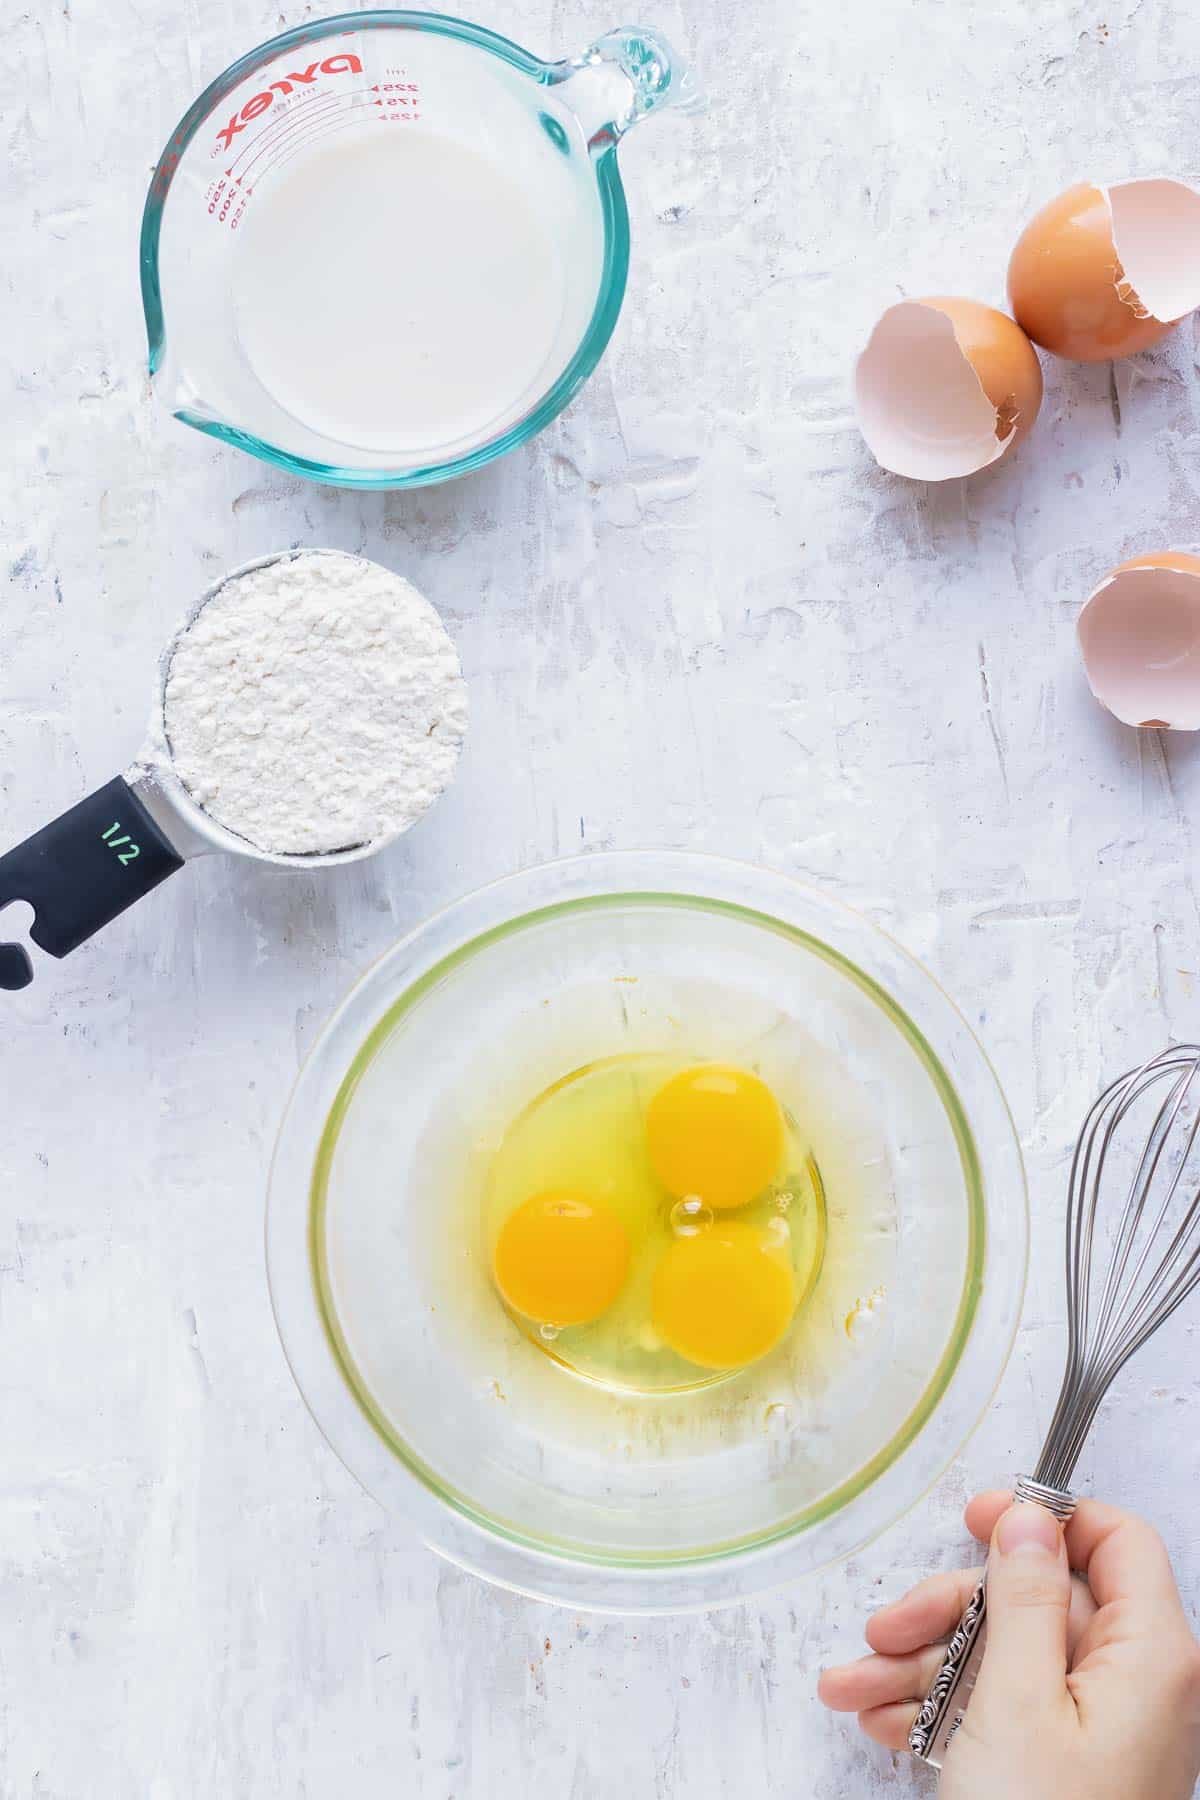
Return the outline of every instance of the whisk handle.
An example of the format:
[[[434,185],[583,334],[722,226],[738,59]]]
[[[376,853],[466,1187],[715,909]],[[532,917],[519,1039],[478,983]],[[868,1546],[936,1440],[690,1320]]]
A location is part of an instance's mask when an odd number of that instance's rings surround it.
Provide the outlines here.
[[[921,1707],[908,1738],[911,1752],[930,1767],[941,1770],[948,1748],[965,1715],[984,1659],[987,1637],[986,1571],[948,1644],[943,1663]],[[1022,1476],[1015,1485],[1014,1500],[1042,1504],[1064,1524],[1072,1517],[1077,1501],[1070,1493]]]
[[[922,1705],[909,1735],[909,1748],[914,1755],[935,1769],[941,1770],[949,1743],[962,1721],[982,1663],[986,1645],[986,1580],[981,1578],[948,1645],[943,1663]]]

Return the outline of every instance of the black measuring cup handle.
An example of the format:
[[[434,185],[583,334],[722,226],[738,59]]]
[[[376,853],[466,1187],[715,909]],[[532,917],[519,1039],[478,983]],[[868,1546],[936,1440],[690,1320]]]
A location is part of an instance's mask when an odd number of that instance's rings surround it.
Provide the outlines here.
[[[53,957],[63,958],[182,866],[183,861],[127,782],[118,776],[0,857],[0,909],[19,899],[32,905],[36,916],[29,933],[33,942]],[[0,914],[0,990],[17,991],[33,980],[33,964],[23,944],[3,941],[3,918]]]

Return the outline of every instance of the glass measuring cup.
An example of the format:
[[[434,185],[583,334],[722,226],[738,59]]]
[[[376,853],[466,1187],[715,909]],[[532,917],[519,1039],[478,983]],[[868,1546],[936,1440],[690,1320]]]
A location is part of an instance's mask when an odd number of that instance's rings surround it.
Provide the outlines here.
[[[147,737],[135,760],[119,775],[0,857],[0,991],[23,989],[33,980],[33,965],[23,944],[5,941],[3,908],[19,900],[29,903],[36,913],[28,935],[34,944],[57,959],[69,954],[196,856],[220,852],[292,869],[324,868],[370,857],[403,834],[405,827],[370,840],[314,854],[281,854],[260,848],[222,825],[196,803],[176,772],[166,724],[166,688],[176,647],[206,606],[228,583],[254,571],[298,555],[346,557],[344,552],[309,548],[271,553],[229,569],[211,584],[188,610],[162,652]]]
[[[368,11],[307,23],[272,39],[230,66],[190,107],[158,160],[146,202],[139,251],[152,387],[176,419],[309,478],[344,486],[399,487],[434,483],[479,467],[533,435],[558,414],[592,372],[611,336],[623,299],[629,255],[628,216],[616,159],[622,135],[651,111],[688,98],[688,82],[667,42],[647,30],[613,30],[576,57],[548,63],[483,27],[426,12]],[[506,355],[485,355],[464,334],[464,402],[460,416],[406,430],[404,417],[363,427],[335,415],[337,358],[362,359],[369,330],[331,333],[310,320],[308,367],[326,373],[330,400],[300,405],[270,367],[272,332],[252,329],[246,245],[259,233],[258,262],[276,255],[282,270],[303,228],[306,192],[324,230],[336,230],[328,193],[312,172],[332,154],[360,153],[364,180],[376,183],[370,200],[350,177],[343,189],[360,205],[380,204],[381,231],[387,230],[389,185],[375,165],[389,143],[429,158],[433,145],[451,159],[464,157],[523,206],[555,272],[555,296],[536,283],[546,314],[503,389]],[[429,234],[392,257],[392,288],[361,283],[363,318],[382,330],[395,289],[397,349],[414,350],[403,335],[406,290],[428,279],[428,260],[451,254],[453,233],[434,218]],[[396,375],[383,337],[376,361],[382,380]],[[285,183],[294,232],[285,231],[280,212]],[[267,246],[264,222],[272,209],[276,220]],[[298,282],[296,308],[309,301]],[[293,345],[304,343],[302,315]]]

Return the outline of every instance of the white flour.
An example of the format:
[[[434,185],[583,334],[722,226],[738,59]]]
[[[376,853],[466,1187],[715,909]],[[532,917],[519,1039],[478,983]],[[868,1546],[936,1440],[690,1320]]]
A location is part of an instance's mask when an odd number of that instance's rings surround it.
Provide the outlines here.
[[[456,651],[433,607],[405,580],[370,561],[341,553],[304,551],[233,578],[220,588],[176,643],[165,683],[164,723],[175,771],[204,812],[260,849],[276,853],[317,854],[390,837],[410,826],[437,798],[453,777],[467,721],[467,694]]]

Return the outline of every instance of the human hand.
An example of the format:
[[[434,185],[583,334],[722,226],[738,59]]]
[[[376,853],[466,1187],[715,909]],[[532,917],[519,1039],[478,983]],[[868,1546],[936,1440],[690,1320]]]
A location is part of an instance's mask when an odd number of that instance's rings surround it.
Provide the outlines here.
[[[989,1543],[987,1648],[974,1695],[945,1760],[939,1800],[1190,1800],[1200,1768],[1200,1649],[1188,1624],[1163,1543],[1150,1526],[1134,1516],[1098,1502],[1083,1501],[1064,1532],[1048,1511],[1032,1504],[1013,1505],[1007,1492],[978,1495],[965,1511],[969,1530]],[[920,1703],[941,1665],[945,1646],[982,1571],[934,1576],[870,1618],[865,1635],[874,1655],[822,1675],[818,1695],[833,1710],[857,1712],[863,1732],[892,1750],[904,1748]]]

